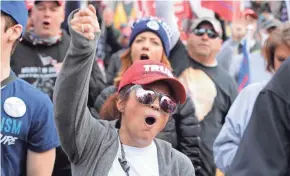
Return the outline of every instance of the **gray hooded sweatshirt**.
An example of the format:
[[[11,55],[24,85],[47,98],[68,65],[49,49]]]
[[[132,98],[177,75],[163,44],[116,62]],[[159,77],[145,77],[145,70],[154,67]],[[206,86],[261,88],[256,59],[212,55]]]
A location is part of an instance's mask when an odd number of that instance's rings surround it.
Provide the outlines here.
[[[87,106],[90,76],[95,56],[96,46],[100,33],[96,33],[95,40],[89,40],[73,30],[68,23],[71,36],[71,42],[60,72],[56,82],[54,96],[54,107],[56,123],[62,146],[69,158],[72,168],[72,174],[78,176],[103,176],[107,175],[117,154],[119,143],[118,136],[116,129],[115,122],[104,121],[93,118]],[[170,144],[161,140],[155,139],[158,156],[159,176],[195,176],[194,169],[188,157],[172,148]],[[70,21],[75,11],[70,14],[68,22]]]

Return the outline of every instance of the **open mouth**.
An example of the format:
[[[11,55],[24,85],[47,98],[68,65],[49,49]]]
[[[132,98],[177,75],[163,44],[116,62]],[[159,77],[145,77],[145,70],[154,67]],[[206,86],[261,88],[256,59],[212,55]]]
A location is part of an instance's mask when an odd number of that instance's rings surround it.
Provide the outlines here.
[[[43,22],[43,24],[46,28],[47,27],[51,24],[48,22]]]
[[[149,60],[149,59],[148,55],[144,54],[143,53],[140,57],[140,60]]]
[[[145,120],[146,124],[149,125],[153,125],[156,121],[157,120],[153,117],[147,117]]]

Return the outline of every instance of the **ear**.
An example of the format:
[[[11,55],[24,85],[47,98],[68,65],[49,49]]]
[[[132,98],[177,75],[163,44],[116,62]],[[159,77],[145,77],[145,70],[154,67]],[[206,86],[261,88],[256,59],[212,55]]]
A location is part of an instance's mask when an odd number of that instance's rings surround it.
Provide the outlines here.
[[[22,34],[22,30],[24,30],[22,26],[18,24],[13,26],[9,28],[8,28],[6,32],[8,37],[8,40],[13,42],[20,38],[21,34]]]
[[[119,99],[116,101],[116,106],[119,112],[123,113],[124,111],[124,102]]]
[[[219,38],[219,44],[222,44],[223,42],[222,38]]]
[[[30,17],[32,24],[33,24],[35,20],[34,21],[35,15],[34,14],[36,10],[36,6],[34,5],[31,9],[30,15],[29,19]]]
[[[222,38],[216,38],[216,43],[217,41],[216,46],[218,49],[218,51],[221,47],[223,43],[223,42]]]
[[[65,19],[65,9],[64,4],[61,8],[62,13],[61,11],[61,18],[60,16],[61,19],[62,24],[63,23]]]

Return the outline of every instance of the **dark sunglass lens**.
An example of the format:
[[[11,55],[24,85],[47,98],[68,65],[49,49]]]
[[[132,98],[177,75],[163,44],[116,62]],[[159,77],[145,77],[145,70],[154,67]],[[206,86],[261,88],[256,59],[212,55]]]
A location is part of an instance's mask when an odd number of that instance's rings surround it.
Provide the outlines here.
[[[150,90],[145,90],[142,88],[138,88],[140,89],[137,89],[136,93],[136,97],[138,101],[139,102],[143,104],[149,104],[153,103],[153,100],[154,102],[156,96],[154,92]]]
[[[208,29],[207,33],[209,38],[217,38],[218,35],[217,34],[215,31]]]
[[[204,35],[206,31],[203,29],[195,29],[194,32],[195,35],[200,36]]]
[[[173,113],[175,111],[177,104],[177,103],[172,100],[168,97],[163,95],[160,100],[160,107],[164,112],[169,113]]]

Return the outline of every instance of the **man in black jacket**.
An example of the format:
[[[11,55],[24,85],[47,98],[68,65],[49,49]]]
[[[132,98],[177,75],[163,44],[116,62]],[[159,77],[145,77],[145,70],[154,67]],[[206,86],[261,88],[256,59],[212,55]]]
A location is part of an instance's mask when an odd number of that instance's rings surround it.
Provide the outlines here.
[[[290,78],[290,59],[287,59],[275,74],[268,84],[259,95],[255,103],[251,118],[241,141],[237,152],[230,168],[226,175],[233,176],[286,176],[290,175],[290,166],[289,162],[290,158],[290,140],[289,136],[290,132]]]

